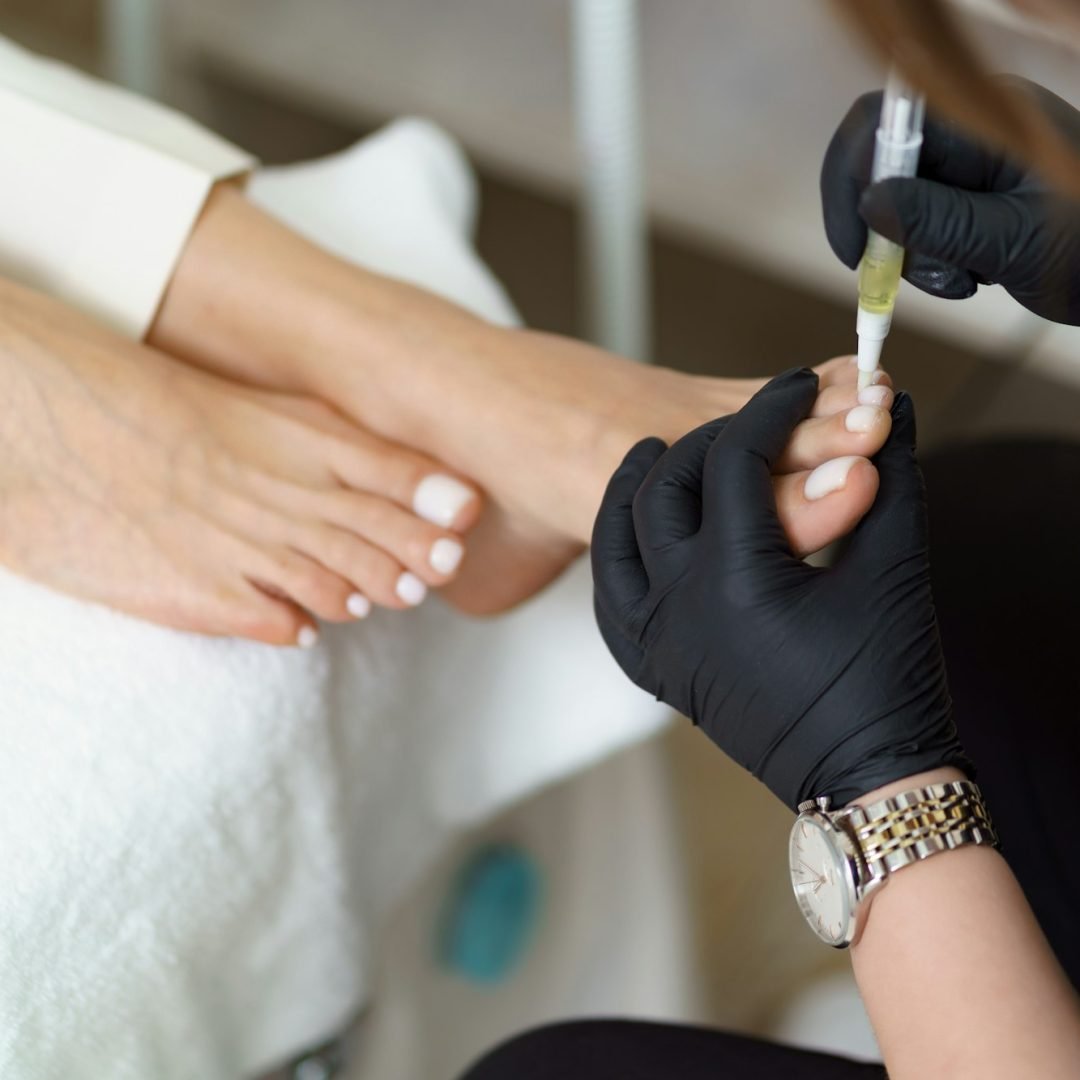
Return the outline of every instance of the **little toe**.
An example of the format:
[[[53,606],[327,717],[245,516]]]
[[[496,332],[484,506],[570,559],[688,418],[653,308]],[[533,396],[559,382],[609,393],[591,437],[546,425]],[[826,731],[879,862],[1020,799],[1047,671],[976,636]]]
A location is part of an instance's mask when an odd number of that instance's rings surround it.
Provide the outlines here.
[[[282,595],[275,589],[261,587],[253,582],[244,582],[242,593],[236,596],[224,623],[222,632],[231,636],[241,637],[267,644],[287,647],[312,648],[319,639],[318,628],[313,618],[297,604]]]
[[[251,580],[269,595],[286,599],[323,620],[337,622],[350,621],[356,617],[349,611],[349,600],[357,591],[355,585],[326,564],[302,550],[282,547],[265,553],[262,566]],[[305,633],[303,627],[298,627],[295,641],[302,646],[313,644],[310,633]]]

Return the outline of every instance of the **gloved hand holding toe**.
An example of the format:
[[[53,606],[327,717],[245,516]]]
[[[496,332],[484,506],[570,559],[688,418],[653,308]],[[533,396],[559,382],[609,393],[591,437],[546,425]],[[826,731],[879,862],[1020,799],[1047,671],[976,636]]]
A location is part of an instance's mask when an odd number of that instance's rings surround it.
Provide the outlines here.
[[[644,440],[631,449],[609,484],[594,530],[592,553],[596,612],[601,632],[619,664],[634,682],[690,717],[726,753],[753,773],[792,809],[806,799],[828,794],[839,805],[894,780],[945,764],[971,770],[956,735],[930,586],[924,490],[914,453],[915,425],[910,397],[898,395],[891,437],[876,459],[881,484],[875,504],[854,532],[845,555],[830,569],[813,568],[794,556],[778,518],[770,473],[795,427],[811,411],[818,387],[815,375],[798,369],[769,382],[737,415],[701,426],[669,449],[658,439]]]

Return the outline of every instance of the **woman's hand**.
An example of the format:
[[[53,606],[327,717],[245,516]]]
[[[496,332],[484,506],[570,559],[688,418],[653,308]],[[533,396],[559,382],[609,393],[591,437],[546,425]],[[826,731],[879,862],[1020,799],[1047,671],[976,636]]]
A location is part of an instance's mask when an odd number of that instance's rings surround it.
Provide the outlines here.
[[[812,568],[795,557],[776,511],[771,473],[798,424],[810,413],[818,393],[818,376],[804,368],[773,379],[737,416],[704,425],[668,449],[659,439],[646,439],[631,450],[609,484],[594,530],[592,557],[598,622],[609,647],[630,679],[695,720],[722,749],[770,787],[789,807],[824,794],[840,805],[892,780],[944,765],[968,766],[955,732],[930,587],[923,484],[914,456],[914,417],[910,399],[901,394],[894,408],[894,431],[876,460],[881,485],[874,506],[859,525],[843,558],[831,569]]]
[[[928,115],[917,178],[894,178],[870,185],[870,172],[882,95],[876,91],[856,100],[830,142],[821,173],[821,191],[826,233],[835,254],[848,266],[855,269],[865,248],[867,225],[907,249],[903,276],[925,292],[954,300],[973,296],[979,284],[999,283],[1028,311],[1057,322],[1080,325],[1080,203],[1056,193],[1032,168],[1011,160],[966,135],[955,123]],[[1080,153],[1080,112],[1044,88],[1026,80],[1010,77],[1018,92],[1027,94],[1052,126]]]

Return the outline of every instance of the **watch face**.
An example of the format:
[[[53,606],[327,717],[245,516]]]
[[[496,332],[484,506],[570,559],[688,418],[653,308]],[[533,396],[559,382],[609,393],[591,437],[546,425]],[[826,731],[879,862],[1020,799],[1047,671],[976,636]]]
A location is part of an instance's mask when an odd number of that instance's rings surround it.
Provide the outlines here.
[[[792,830],[789,847],[791,877],[797,902],[808,923],[821,940],[833,946],[844,946],[850,942],[854,907],[854,877],[840,844],[842,834],[822,815],[812,811],[798,817]]]

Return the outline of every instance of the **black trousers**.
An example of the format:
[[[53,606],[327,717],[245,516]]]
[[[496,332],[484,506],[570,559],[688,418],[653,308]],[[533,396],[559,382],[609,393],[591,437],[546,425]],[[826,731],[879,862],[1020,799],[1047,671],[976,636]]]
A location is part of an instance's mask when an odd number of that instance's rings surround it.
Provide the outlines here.
[[[1080,862],[1075,827],[1080,756],[1080,446],[1042,441],[1018,441],[946,450],[924,461],[930,505],[931,551],[935,593],[959,732],[979,771],[978,778],[1011,865],[1065,971],[1080,989]],[[545,1027],[504,1044],[472,1069],[463,1080],[741,1080],[781,1077],[793,1080],[841,1080],[885,1077],[883,1068],[706,1029],[619,1021],[585,1021]]]

